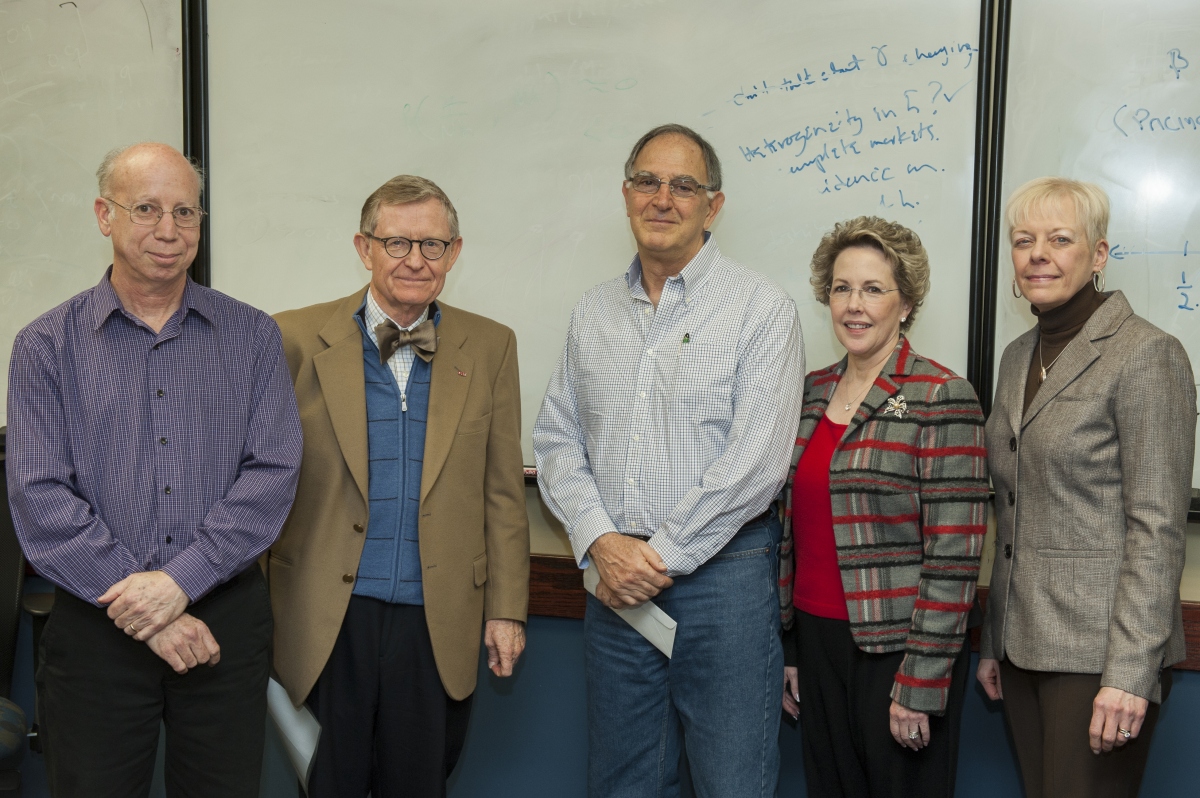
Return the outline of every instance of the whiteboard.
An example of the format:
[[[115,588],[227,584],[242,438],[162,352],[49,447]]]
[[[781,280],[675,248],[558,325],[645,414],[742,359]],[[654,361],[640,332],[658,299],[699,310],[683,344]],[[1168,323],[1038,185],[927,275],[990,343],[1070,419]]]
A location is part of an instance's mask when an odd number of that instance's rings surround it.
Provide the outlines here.
[[[1010,43],[1003,185],[1004,198],[1027,180],[1047,174],[1094,181],[1106,190],[1111,202],[1106,290],[1122,289],[1136,313],[1181,340],[1200,376],[1200,4],[1193,0],[1156,0],[1152,3],[1105,1],[1088,4],[1085,14],[1078,3],[1061,0],[1014,3]],[[1001,229],[997,293],[996,369],[1005,346],[1036,323],[1027,302],[1013,298],[1006,229]],[[1192,482],[1200,486],[1200,460]]]
[[[724,165],[726,204],[712,229],[723,252],[772,277],[797,299],[812,369],[841,358],[827,310],[811,296],[808,263],[821,235],[839,220],[876,212],[917,229],[931,254],[934,287],[911,335],[916,349],[963,374],[966,364],[979,2],[937,0],[833,2],[678,0],[526,0],[303,3],[261,0],[209,5],[212,286],[272,312],[346,296],[368,279],[350,243],[366,196],[399,172],[424,175],[444,188],[459,211],[465,246],[442,295],[447,302],[497,319],[517,332],[521,370],[525,459],[533,462],[529,432],[565,337],[570,310],[587,288],[623,273],[635,251],[620,191],[625,158],[641,133],[668,120],[692,126],[713,143]]]
[[[8,368],[15,333],[39,315],[98,282],[111,259],[111,244],[98,230],[92,208],[97,192],[95,172],[106,151],[146,139],[182,146],[182,76],[180,3],[167,0],[77,0],[73,2],[11,0],[0,4],[0,392],[7,396]],[[0,407],[0,425],[6,419],[6,403]]]

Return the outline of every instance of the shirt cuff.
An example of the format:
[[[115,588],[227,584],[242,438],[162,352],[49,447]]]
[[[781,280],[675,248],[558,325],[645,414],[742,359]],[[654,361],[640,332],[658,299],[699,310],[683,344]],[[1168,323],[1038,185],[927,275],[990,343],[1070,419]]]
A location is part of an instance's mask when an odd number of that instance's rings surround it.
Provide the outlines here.
[[[589,563],[587,555],[589,548],[596,539],[609,532],[617,531],[615,525],[605,511],[598,507],[584,513],[577,523],[570,536],[573,551],[578,564],[581,569],[587,568]]]
[[[197,601],[223,580],[202,552],[193,544],[182,551],[162,568],[178,585],[186,594],[190,603]]]

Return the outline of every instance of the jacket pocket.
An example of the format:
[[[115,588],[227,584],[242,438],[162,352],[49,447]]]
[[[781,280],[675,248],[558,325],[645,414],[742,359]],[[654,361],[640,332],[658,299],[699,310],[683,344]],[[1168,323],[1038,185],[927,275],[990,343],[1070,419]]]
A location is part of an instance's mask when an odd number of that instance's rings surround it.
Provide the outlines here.
[[[480,555],[474,559],[473,564],[474,585],[478,587],[482,586],[487,580],[487,553]]]
[[[471,435],[487,431],[490,427],[490,421],[493,414],[489,413],[479,418],[461,422],[455,432],[459,436]]]

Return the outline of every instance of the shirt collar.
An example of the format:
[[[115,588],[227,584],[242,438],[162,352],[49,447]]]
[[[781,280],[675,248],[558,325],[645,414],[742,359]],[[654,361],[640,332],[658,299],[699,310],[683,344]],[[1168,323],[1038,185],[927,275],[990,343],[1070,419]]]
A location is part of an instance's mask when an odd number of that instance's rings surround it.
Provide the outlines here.
[[[106,270],[101,280],[94,289],[92,297],[93,321],[93,330],[97,332],[107,319],[116,311],[125,312],[124,306],[111,284],[112,264]],[[211,323],[213,314],[211,302],[205,291],[196,285],[189,276],[186,281],[179,311],[181,321],[192,309]]]
[[[356,316],[361,320],[364,329],[369,329],[373,340],[374,336],[373,325],[367,324],[367,320],[371,317],[385,319],[391,319],[373,297],[369,286],[364,294],[364,298],[355,312]],[[410,325],[406,327],[400,327],[400,329],[410,331],[429,318],[431,310],[435,328],[440,324],[441,316],[441,311],[436,301],[433,301],[420,317]],[[392,320],[398,327],[398,323]]]
[[[678,275],[668,278],[668,282],[675,280],[682,281],[684,298],[689,300],[697,289],[698,290],[722,255],[710,231],[704,231],[704,245]],[[626,273],[627,286],[635,297],[647,298],[641,282],[642,270],[640,255],[635,255]]]

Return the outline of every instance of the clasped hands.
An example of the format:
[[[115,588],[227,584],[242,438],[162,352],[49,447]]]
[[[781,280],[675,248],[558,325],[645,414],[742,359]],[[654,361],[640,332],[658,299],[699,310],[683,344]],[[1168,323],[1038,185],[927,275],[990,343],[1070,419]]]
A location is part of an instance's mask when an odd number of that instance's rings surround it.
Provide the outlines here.
[[[1122,746],[1139,735],[1149,704],[1147,699],[1114,687],[1105,686],[1100,688],[1093,702],[1093,711],[1088,730],[1089,746],[1094,754],[1111,751]],[[998,659],[980,659],[976,677],[991,700],[1002,700],[1003,696]]]
[[[96,600],[107,607],[107,614],[117,627],[139,642],[144,642],[177,673],[182,674],[201,664],[216,665],[220,658],[220,647],[204,622],[185,612],[189,599],[170,575],[162,570],[133,573],[112,586]]]
[[[615,532],[608,532],[596,539],[588,549],[588,556],[596,566],[600,579],[596,589],[596,598],[613,609],[636,608],[673,584],[673,580],[666,575],[667,567],[658,552],[645,541]]]

